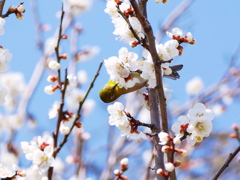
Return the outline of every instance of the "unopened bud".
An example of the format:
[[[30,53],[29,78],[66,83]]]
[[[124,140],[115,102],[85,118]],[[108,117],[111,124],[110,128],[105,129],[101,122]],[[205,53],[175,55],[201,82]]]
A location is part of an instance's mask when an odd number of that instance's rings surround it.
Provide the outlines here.
[[[174,166],[177,167],[181,165],[181,161],[179,160],[177,160],[174,162]]]
[[[237,134],[235,133],[231,133],[229,136],[229,137],[234,139],[237,138]]]
[[[17,8],[14,6],[10,6],[8,10],[8,12],[13,13],[15,12]]]
[[[187,156],[188,152],[184,149],[175,149],[176,152],[180,155],[184,157]]]
[[[50,82],[55,82],[58,78],[58,77],[54,75],[50,75],[47,77],[47,81]]]
[[[60,69],[60,64],[56,61],[52,60],[50,61],[49,62],[48,67],[53,70],[57,70],[56,71]]]
[[[160,176],[165,176],[165,174],[164,170],[160,168],[161,169],[159,169],[155,172]]]
[[[132,47],[135,47],[141,43],[138,41],[132,41],[128,44]]]
[[[80,121],[76,121],[75,125],[77,128],[81,128],[82,127],[82,123]]]
[[[180,137],[176,137],[173,139],[173,143],[176,145],[179,145],[181,142]]]
[[[173,171],[175,167],[174,166],[171,162],[167,162],[169,163],[165,163],[165,168],[168,172],[172,172]]]
[[[232,127],[236,132],[237,130],[238,132],[239,128],[237,124],[233,124]]]
[[[46,86],[44,89],[44,92],[50,95],[51,94],[53,94],[56,90],[57,89],[60,87],[57,85],[53,86],[55,85],[48,85],[50,86]]]
[[[68,57],[68,55],[67,54],[63,54],[58,57],[61,59],[67,59]]]
[[[122,175],[121,174],[120,170],[116,169],[115,168],[114,173],[116,176]]]
[[[68,36],[66,35],[61,35],[61,39],[68,39]]]
[[[164,146],[163,146],[161,150],[162,150],[163,153],[166,153],[172,150],[173,150],[171,146],[166,145]]]

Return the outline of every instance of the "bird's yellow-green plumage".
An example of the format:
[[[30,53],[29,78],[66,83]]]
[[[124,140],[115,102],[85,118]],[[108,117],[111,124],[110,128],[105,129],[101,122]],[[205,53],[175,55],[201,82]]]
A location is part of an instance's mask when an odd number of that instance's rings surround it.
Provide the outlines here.
[[[106,103],[109,103],[114,101],[120,97],[121,95],[129,93],[139,89],[145,86],[147,81],[140,77],[140,74],[135,72],[132,72],[130,76],[138,78],[140,81],[140,83],[136,83],[133,87],[126,89],[124,87],[120,88],[117,82],[115,82],[110,79],[106,85],[100,90],[99,95],[102,101]]]

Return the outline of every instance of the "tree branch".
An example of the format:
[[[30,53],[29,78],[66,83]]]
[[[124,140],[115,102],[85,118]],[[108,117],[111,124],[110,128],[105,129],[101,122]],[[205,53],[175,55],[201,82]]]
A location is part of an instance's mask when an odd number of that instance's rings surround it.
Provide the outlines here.
[[[232,153],[230,153],[228,159],[226,161],[215,175],[212,179],[213,180],[217,180],[218,178],[229,165],[234,158],[238,153],[239,151],[240,153],[240,146]]]

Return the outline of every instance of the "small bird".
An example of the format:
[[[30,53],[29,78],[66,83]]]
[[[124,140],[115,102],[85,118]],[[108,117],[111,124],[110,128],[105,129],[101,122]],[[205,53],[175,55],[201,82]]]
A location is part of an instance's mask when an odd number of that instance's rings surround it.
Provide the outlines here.
[[[136,83],[133,87],[129,88],[119,87],[118,83],[110,79],[104,87],[100,90],[99,95],[102,101],[106,103],[109,103],[114,101],[120,97],[121,95],[129,93],[137,90],[142,88],[147,85],[147,81],[140,77],[140,73],[136,72],[131,72],[130,76],[137,77],[140,81],[140,83]],[[172,69],[172,73],[169,75],[164,75],[163,77],[169,78],[175,80],[180,78],[180,76],[177,71],[180,71],[183,67],[183,65],[177,65],[169,67]]]

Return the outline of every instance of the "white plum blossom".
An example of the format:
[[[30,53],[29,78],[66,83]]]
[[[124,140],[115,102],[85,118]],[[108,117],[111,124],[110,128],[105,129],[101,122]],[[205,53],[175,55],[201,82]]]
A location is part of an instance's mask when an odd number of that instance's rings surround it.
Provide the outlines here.
[[[187,82],[186,86],[186,90],[188,94],[193,95],[195,95],[199,93],[203,89],[204,85],[200,77],[195,77],[193,78]]]
[[[140,83],[140,79],[139,78],[132,75],[132,72],[136,71],[138,68],[137,62],[136,61],[138,57],[138,55],[137,54],[132,52],[128,52],[127,48],[124,47],[119,50],[119,57],[113,56],[104,61],[106,69],[110,76],[110,79],[116,82],[117,82],[119,87],[123,87],[126,89],[133,87],[136,83]]]
[[[172,31],[173,32],[168,32],[167,30],[166,34],[171,38],[178,41],[187,43],[192,44],[196,44],[196,40],[192,37],[192,33],[190,32],[189,32],[185,35],[183,35],[183,31],[181,29],[177,28],[173,28]]]
[[[5,31],[3,28],[3,27],[5,23],[5,19],[1,17],[0,18],[0,35],[2,35],[6,32]]]
[[[110,105],[109,105],[107,109],[110,115],[109,118],[109,123],[110,125],[114,125],[120,129],[121,131],[121,135],[123,136],[127,136],[128,138],[133,140],[146,139],[147,137],[145,134],[139,131],[131,131],[131,126],[127,116],[125,112],[124,107],[120,102],[115,102],[114,104]]]
[[[80,85],[86,83],[88,80],[87,72],[84,70],[80,70],[79,72],[78,70],[77,76],[77,80]]]
[[[7,72],[9,73],[0,74],[0,83],[3,87],[7,89],[7,94],[5,100],[4,106],[6,109],[6,110],[10,112],[14,110],[15,106],[18,102],[19,97],[22,95],[25,90],[26,86],[23,74],[16,72]]]
[[[66,135],[70,133],[71,126],[73,125],[75,118],[75,116],[74,116],[70,118],[67,119],[69,120],[62,120],[60,124],[60,132],[64,135]]]
[[[207,138],[212,130],[212,121],[214,117],[213,111],[209,109],[206,109],[205,105],[201,103],[196,103],[193,108],[189,109],[187,116],[181,115],[178,119],[178,121],[173,124],[171,128],[172,130],[178,138],[182,137],[186,132],[187,134],[187,141],[190,145],[194,145],[197,142],[201,142],[205,136]]]
[[[115,29],[113,33],[115,35],[119,35],[119,40],[122,41],[129,43],[133,41],[137,41],[132,32],[129,28],[129,26],[125,19],[117,12],[116,3],[114,0],[111,0],[107,1],[107,6],[105,10],[105,12],[109,14],[110,15],[112,19],[112,23],[114,24]],[[130,23],[136,35],[140,38],[144,38],[144,33],[143,35],[142,27],[140,23],[136,17],[128,16],[129,23]],[[132,9],[132,8],[129,2],[125,0],[125,1],[120,4],[122,5],[119,5],[120,10],[124,13],[125,11],[127,14],[128,9]]]
[[[76,0],[65,0],[64,3],[65,1],[64,5],[65,11],[75,17],[81,14],[90,8],[92,4],[92,1],[90,0],[80,0],[82,1]]]
[[[170,138],[169,134],[165,132],[161,132],[157,135],[159,136],[159,140],[160,140],[159,144],[164,145],[165,145],[169,142]]]
[[[109,118],[109,124],[111,125],[115,125],[120,129],[122,130],[123,129],[127,128],[129,126],[129,122],[126,115],[123,111],[124,111],[124,107],[120,102],[116,102],[112,105],[109,105],[107,109],[110,115]]]
[[[48,168],[53,166],[54,164],[54,159],[52,155],[53,151],[53,138],[48,134],[44,134],[43,137],[39,136],[29,143],[30,142],[21,142],[21,147],[23,151],[26,155],[25,155],[27,159],[32,161],[33,167],[34,169],[39,171],[40,175],[41,174],[45,173],[48,169]]]
[[[156,86],[156,79],[154,67],[153,62],[149,61],[150,60],[145,60],[143,65],[142,70],[141,77],[144,79],[148,80],[147,83],[148,83],[148,87],[151,88],[155,88]]]
[[[5,102],[6,101],[5,98],[8,92],[7,89],[0,85],[0,105],[3,105]]]
[[[0,46],[0,72],[4,72],[7,71],[8,68],[7,63],[12,59],[12,55],[9,51],[8,49],[4,49],[4,48]]]
[[[44,48],[45,46],[44,53],[46,56],[50,56],[55,52],[55,48],[57,45],[57,39],[58,41],[57,37],[50,37],[52,38],[48,38],[45,42],[45,44]]]
[[[0,178],[4,179],[11,178],[16,175],[16,172],[18,168],[19,167],[14,164],[8,164],[0,163]]]
[[[172,31],[172,32],[167,31],[166,33],[170,38],[179,40],[180,39],[183,37],[183,31],[181,29],[177,28],[173,28]]]
[[[83,62],[91,59],[97,55],[100,51],[100,48],[97,46],[83,46],[81,49],[81,51],[77,53],[77,56],[76,61],[80,61]]]

